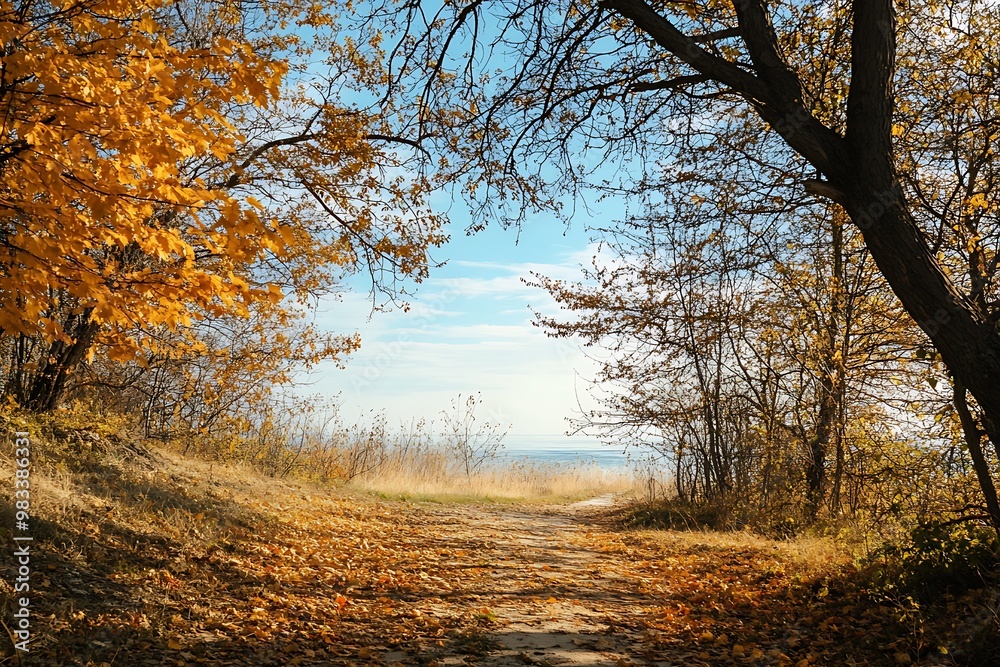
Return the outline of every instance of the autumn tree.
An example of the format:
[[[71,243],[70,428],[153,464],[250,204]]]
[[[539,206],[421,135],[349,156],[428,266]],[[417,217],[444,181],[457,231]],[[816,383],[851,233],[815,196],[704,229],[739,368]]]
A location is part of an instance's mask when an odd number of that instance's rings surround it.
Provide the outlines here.
[[[325,293],[347,272],[370,271],[373,287],[395,295],[399,281],[426,275],[428,248],[442,242],[441,223],[422,203],[430,184],[420,173],[403,171],[410,149],[387,134],[377,118],[366,112],[360,93],[382,79],[377,63],[362,57],[349,38],[338,38],[332,12],[307,3],[250,3],[125,0],[82,0],[63,3],[0,3],[0,42],[3,46],[0,98],[4,121],[0,159],[5,181],[0,193],[3,256],[0,260],[0,332],[6,368],[5,392],[33,410],[55,408],[80,362],[99,353],[121,362],[136,359],[143,364],[204,348],[199,321],[268,315],[276,330],[312,297]],[[325,354],[349,351],[352,345],[323,349]]]
[[[882,462],[899,460],[894,451],[916,451],[904,429],[878,428],[914,420],[910,401],[933,390],[918,387],[925,364],[911,362],[911,351],[924,339],[899,323],[899,314],[856,233],[843,229],[837,210],[786,212],[781,227],[765,235],[728,218],[726,198],[704,199],[680,187],[662,200],[659,212],[669,211],[668,219],[650,218],[604,230],[605,244],[580,281],[561,281],[538,276],[535,283],[552,293],[563,313],[539,313],[539,323],[552,336],[577,338],[594,349],[600,370],[593,393],[600,407],[578,419],[577,427],[595,429],[616,441],[658,447],[671,462],[676,495],[684,502],[702,503],[767,528],[788,528],[786,522],[869,510],[890,487],[896,497],[909,485],[913,464],[886,471]],[[898,403],[901,383],[907,386],[908,400]],[[882,490],[872,482],[889,475]]]
[[[94,362],[81,366],[67,397],[83,399],[134,417],[145,436],[166,441],[183,441],[187,449],[196,443],[221,443],[240,421],[258,415],[276,400],[281,400],[297,374],[306,374],[320,361],[340,361],[361,343],[357,336],[348,337],[320,331],[301,312],[290,316],[275,312],[280,306],[268,303],[254,305],[249,315],[210,318],[195,323],[192,328],[181,331],[161,330],[157,341],[160,352],[127,362],[110,361],[97,346]]]
[[[957,383],[956,399],[971,395],[968,443],[993,521],[1000,526],[1000,512],[982,439],[997,441],[1000,418],[1000,340],[993,303],[951,270],[953,259],[972,253],[979,274],[995,269],[995,243],[981,221],[974,235],[983,252],[961,250],[950,232],[938,235],[938,228],[969,227],[938,199],[925,202],[937,216],[928,215],[908,173],[920,178],[927,153],[912,152],[902,140],[910,127],[949,128],[942,149],[957,143],[968,157],[993,153],[996,114],[985,113],[996,100],[988,83],[995,74],[997,8],[982,2],[908,4],[897,11],[890,0],[834,1],[816,4],[762,1],[657,3],[629,0],[547,2],[483,0],[448,4],[431,11],[418,2],[380,8],[394,16],[396,45],[392,52],[400,89],[418,90],[423,107],[472,110],[450,126],[425,113],[417,119],[412,135],[429,141],[441,133],[461,148],[463,158],[480,166],[468,195],[487,209],[514,200],[514,220],[546,207],[558,208],[558,187],[575,193],[584,182],[636,193],[661,180],[654,173],[682,155],[685,142],[673,145],[679,135],[710,141],[714,128],[730,119],[754,119],[762,138],[735,159],[756,165],[756,172],[745,184],[745,208],[776,209],[775,199],[839,205],[862,234],[867,251],[907,313],[927,335]],[[961,205],[992,218],[991,206],[973,195]],[[987,173],[977,169],[959,182],[980,181]],[[623,167],[612,174],[605,166],[612,157]],[[939,109],[941,114],[919,115],[922,109]],[[932,86],[919,80],[932,71]]]

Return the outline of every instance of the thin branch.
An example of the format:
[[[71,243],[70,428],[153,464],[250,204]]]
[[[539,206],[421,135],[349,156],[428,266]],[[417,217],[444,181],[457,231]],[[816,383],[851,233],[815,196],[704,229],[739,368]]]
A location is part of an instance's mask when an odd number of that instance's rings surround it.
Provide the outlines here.
[[[419,150],[424,153],[427,157],[431,157],[430,152],[424,147],[419,139],[415,140],[397,136],[384,135],[378,134],[368,134],[365,138],[370,141],[382,141],[403,144]]]
[[[739,27],[735,27],[704,34],[691,36],[691,40],[697,43],[702,43],[715,41],[732,37],[737,37],[742,35],[742,29]]]
[[[710,81],[711,79],[704,75],[688,75],[673,78],[668,80],[652,82],[637,82],[629,86],[629,92],[642,92],[669,89],[676,89],[685,86]]]

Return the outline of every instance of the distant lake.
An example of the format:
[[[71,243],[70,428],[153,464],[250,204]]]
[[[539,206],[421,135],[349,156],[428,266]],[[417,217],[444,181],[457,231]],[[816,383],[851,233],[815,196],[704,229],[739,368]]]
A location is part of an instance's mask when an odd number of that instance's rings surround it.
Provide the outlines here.
[[[598,439],[585,436],[510,434],[503,441],[504,447],[498,454],[499,461],[521,461],[545,463],[593,463],[605,468],[615,468],[628,467],[647,456],[647,451],[631,448],[624,454],[622,446],[602,444]]]

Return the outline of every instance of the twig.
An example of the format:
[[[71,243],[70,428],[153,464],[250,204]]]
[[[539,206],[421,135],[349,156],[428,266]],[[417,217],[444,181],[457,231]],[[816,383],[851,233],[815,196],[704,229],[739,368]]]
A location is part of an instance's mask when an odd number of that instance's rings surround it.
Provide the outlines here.
[[[15,658],[19,667],[22,665],[20,658],[20,653],[17,648],[17,643],[13,633],[2,619],[0,619],[0,625],[2,625],[11,641],[14,652]]]

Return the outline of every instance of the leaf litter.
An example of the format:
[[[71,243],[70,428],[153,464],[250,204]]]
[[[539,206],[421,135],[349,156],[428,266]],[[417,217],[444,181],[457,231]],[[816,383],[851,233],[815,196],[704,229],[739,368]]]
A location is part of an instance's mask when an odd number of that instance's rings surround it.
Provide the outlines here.
[[[706,545],[679,534],[619,530],[604,502],[559,506],[412,503],[379,499],[272,480],[204,480],[202,473],[178,473],[169,466],[193,465],[176,458],[163,472],[119,471],[120,479],[68,520],[41,522],[32,585],[34,617],[32,651],[20,657],[22,665],[211,665],[303,665],[430,667],[473,664],[495,667],[575,665],[581,667],[712,665],[872,665],[935,664],[900,633],[893,611],[860,595],[840,564],[806,570],[763,543]],[[18,664],[9,649],[3,664]]]

